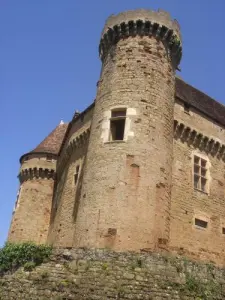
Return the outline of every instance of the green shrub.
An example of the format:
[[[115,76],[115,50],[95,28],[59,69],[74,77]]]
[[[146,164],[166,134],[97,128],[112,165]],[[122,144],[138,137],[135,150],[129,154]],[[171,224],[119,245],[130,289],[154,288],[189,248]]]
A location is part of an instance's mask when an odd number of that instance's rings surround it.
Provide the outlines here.
[[[0,274],[3,274],[7,272],[13,272],[22,266],[27,265],[28,262],[33,264],[28,264],[28,268],[32,266],[33,267],[40,264],[47,259],[48,259],[52,251],[52,248],[46,245],[37,245],[31,242],[27,242],[23,243],[6,243],[4,247],[0,249]]]
[[[24,265],[24,270],[27,271],[32,271],[36,266],[36,264],[34,262],[30,261],[28,263],[27,261]]]

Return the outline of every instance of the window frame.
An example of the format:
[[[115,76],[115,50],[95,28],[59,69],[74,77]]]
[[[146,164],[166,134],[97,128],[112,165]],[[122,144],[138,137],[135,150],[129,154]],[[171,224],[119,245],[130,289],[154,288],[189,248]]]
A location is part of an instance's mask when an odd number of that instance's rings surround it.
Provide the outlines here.
[[[108,141],[111,142],[120,142],[125,141],[126,124],[127,116],[127,108],[125,107],[119,107],[117,108],[111,109],[111,115],[109,119],[109,132]],[[125,121],[124,122],[123,134],[123,138],[121,139],[113,139],[112,128],[112,123],[121,120]],[[121,113],[121,115],[119,115],[120,111]],[[117,116],[116,112],[117,113],[119,114]],[[115,112],[115,116],[113,115]]]
[[[208,221],[204,220],[201,218],[195,217],[194,220],[194,224],[195,228],[199,229],[203,229],[207,230],[209,225]]]
[[[210,167],[209,160],[208,158],[197,153],[194,153],[193,156],[193,163],[192,161],[193,169],[193,186],[194,190],[196,190],[206,194],[209,194],[209,180],[210,182],[209,169]]]

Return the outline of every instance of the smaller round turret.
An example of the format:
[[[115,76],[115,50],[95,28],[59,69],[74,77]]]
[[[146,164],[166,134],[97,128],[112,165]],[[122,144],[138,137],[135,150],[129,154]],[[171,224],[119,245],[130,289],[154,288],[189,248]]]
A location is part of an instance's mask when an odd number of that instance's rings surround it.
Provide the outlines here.
[[[23,155],[20,159],[21,166],[18,177],[20,182],[20,185],[8,238],[10,242],[32,241],[38,243],[46,243],[49,226],[55,177],[56,165],[57,159],[61,144],[67,128],[67,124],[61,123],[50,133],[48,137],[41,142],[35,149],[30,152]]]

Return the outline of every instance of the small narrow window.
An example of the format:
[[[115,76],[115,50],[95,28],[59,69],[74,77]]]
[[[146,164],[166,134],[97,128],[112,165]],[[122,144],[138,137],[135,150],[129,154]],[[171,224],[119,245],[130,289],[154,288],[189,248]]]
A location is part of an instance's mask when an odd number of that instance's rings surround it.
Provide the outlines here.
[[[52,161],[53,160],[53,156],[49,154],[47,154],[46,159],[48,161]]]
[[[186,103],[184,103],[184,112],[188,114],[189,114],[190,110],[190,105]]]
[[[208,185],[208,167],[207,160],[201,158],[195,155],[194,158],[194,188],[196,189],[204,192],[207,193]]]
[[[224,234],[225,236],[225,227],[222,227],[222,234]]]
[[[195,218],[195,226],[203,228],[207,228],[208,224],[209,223],[205,221],[197,218]]]
[[[110,127],[110,141],[124,140],[124,136],[126,119],[126,109],[121,109],[119,110],[114,110],[111,112]]]
[[[79,176],[79,168],[80,170],[79,164],[76,168],[76,173],[74,175],[74,180],[75,186],[77,184]]]

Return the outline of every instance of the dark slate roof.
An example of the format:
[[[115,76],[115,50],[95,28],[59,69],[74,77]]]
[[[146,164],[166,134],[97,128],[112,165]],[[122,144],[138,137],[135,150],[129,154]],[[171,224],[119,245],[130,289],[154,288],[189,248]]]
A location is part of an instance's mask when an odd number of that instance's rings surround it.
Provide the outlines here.
[[[182,80],[178,78],[176,78],[176,97],[188,104],[217,122],[224,126],[225,126],[225,106],[220,103],[216,101],[212,98],[200,91],[190,85],[186,83]]]
[[[176,76],[176,97],[182,101],[193,107],[203,114],[204,114],[218,123],[225,127],[225,106],[215,100],[207,95],[188,84],[181,79]],[[93,102],[88,108],[81,113],[74,116],[72,121],[68,124],[62,122],[41,142],[35,149],[28,153],[23,155],[20,159],[20,162],[25,155],[35,153],[48,153],[56,155],[59,155],[61,147],[65,142],[73,122],[83,117],[84,114],[89,110],[94,108],[95,102]]]

